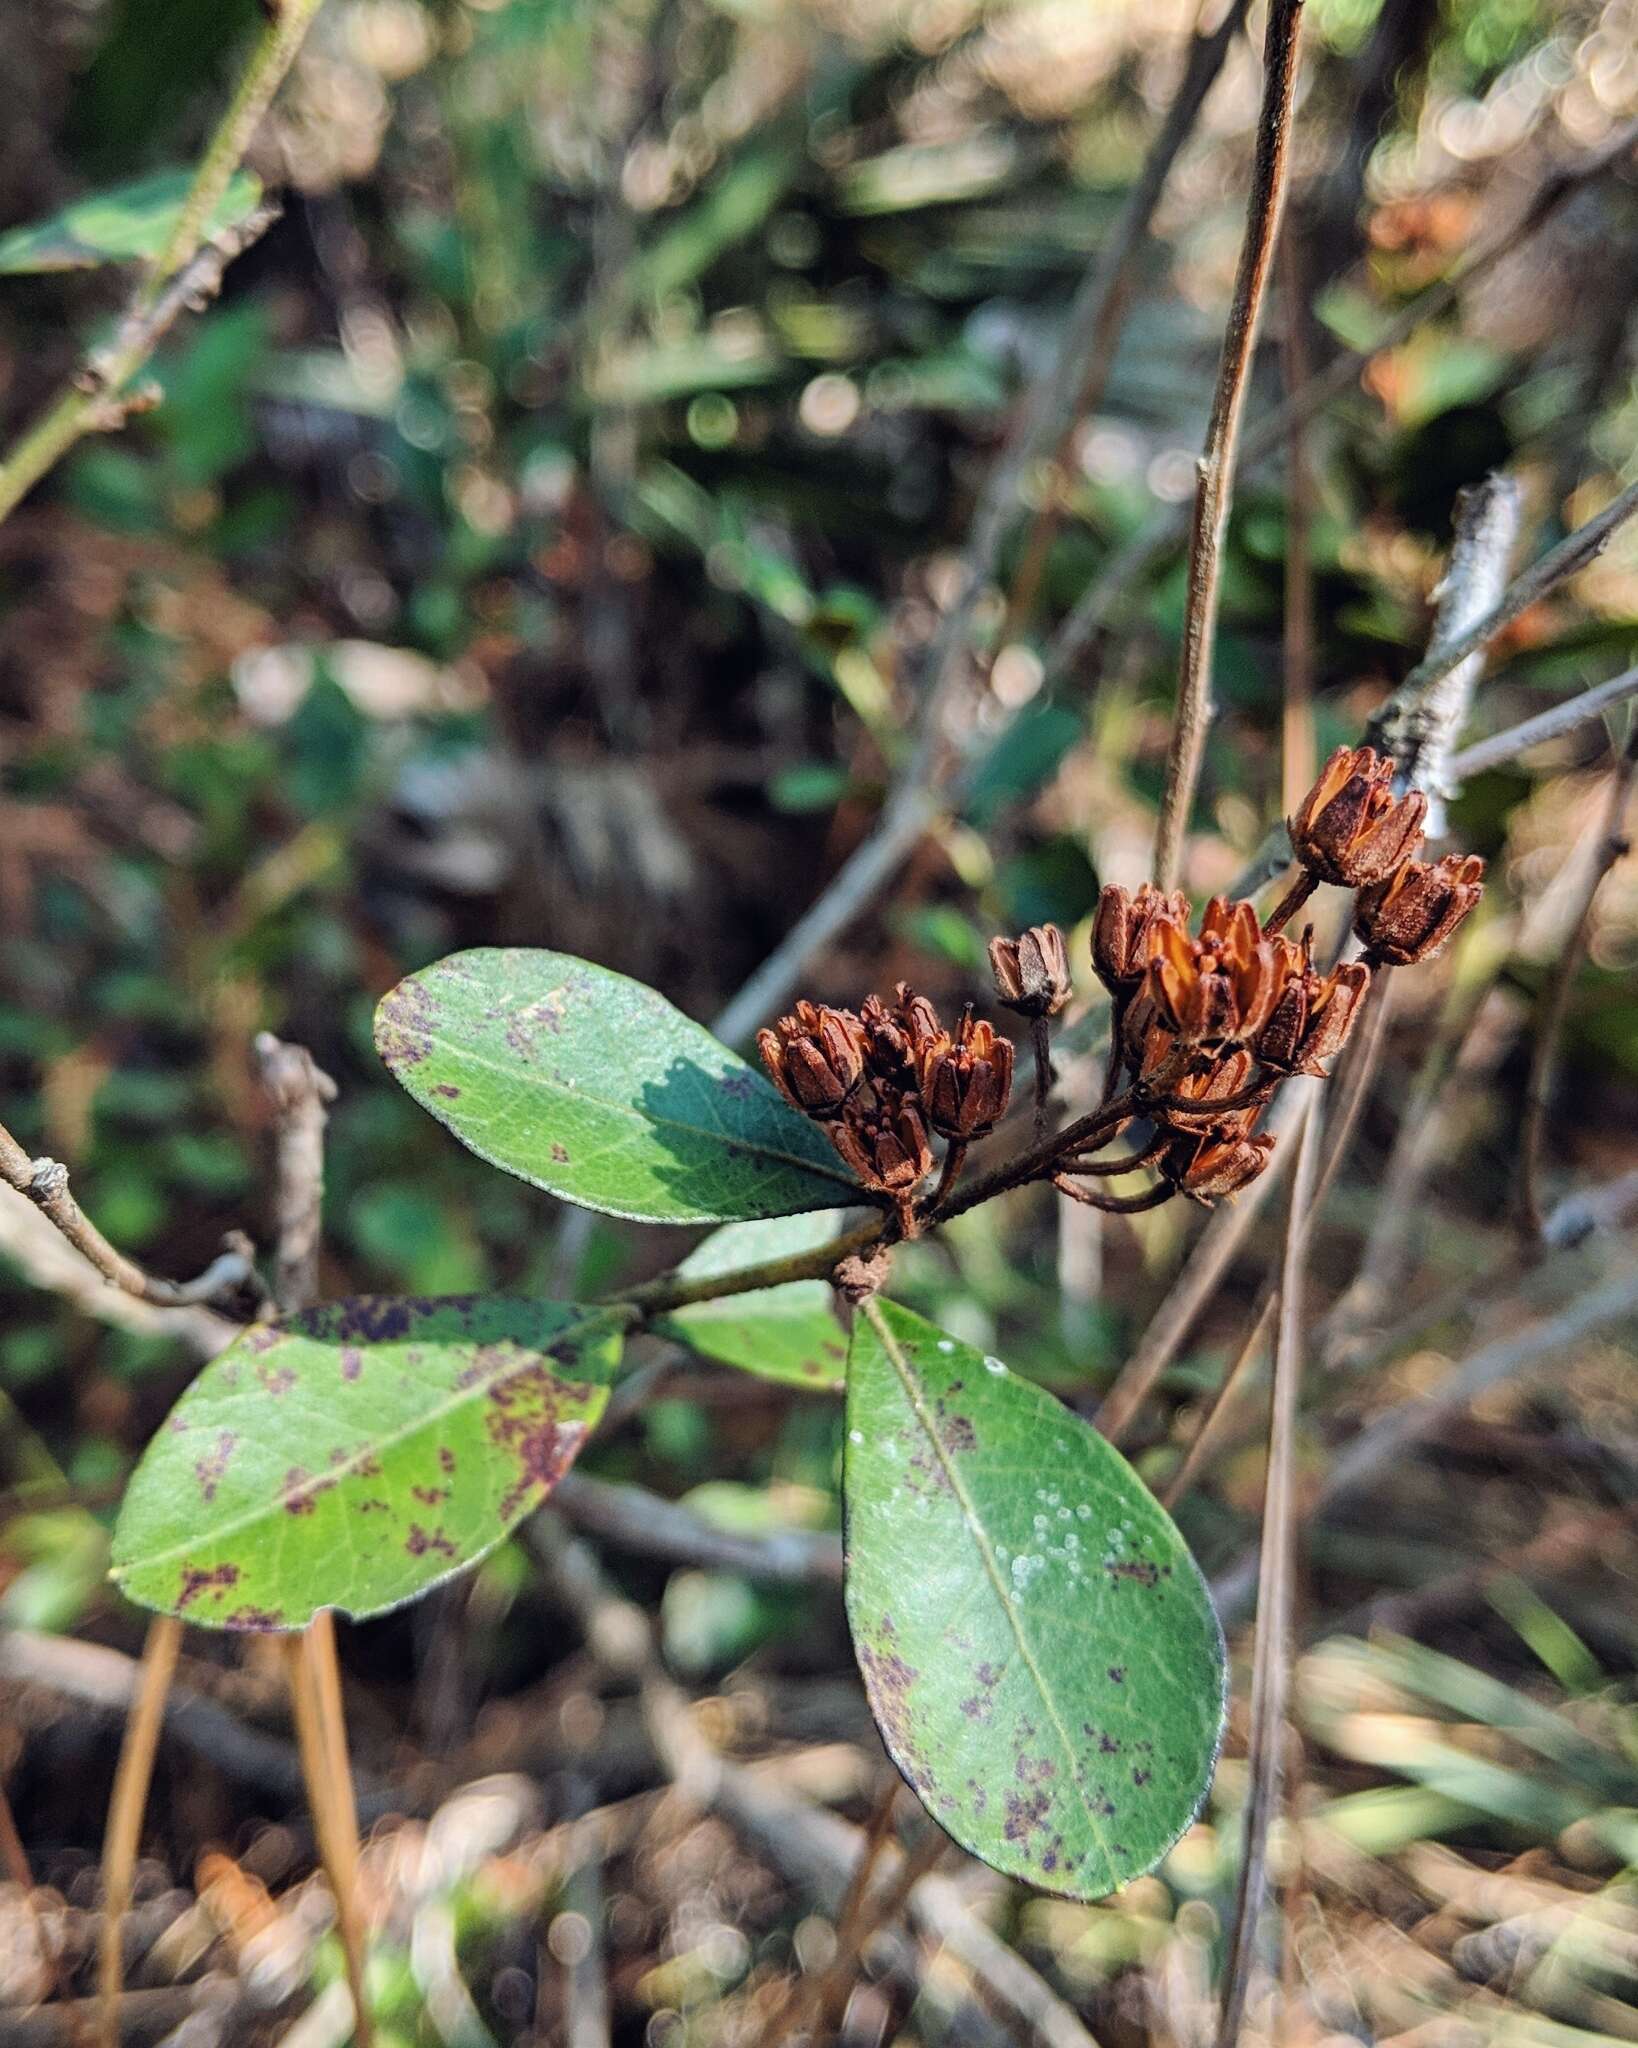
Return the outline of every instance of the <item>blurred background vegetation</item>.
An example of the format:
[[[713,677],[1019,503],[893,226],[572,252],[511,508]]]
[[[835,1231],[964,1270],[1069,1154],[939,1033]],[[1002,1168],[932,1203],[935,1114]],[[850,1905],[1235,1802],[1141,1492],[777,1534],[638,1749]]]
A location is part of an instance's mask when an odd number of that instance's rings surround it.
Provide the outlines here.
[[[763,959],[870,827],[908,747],[919,655],[952,591],[977,487],[1157,129],[1196,16],[1188,0],[328,0],[250,157],[285,212],[153,363],[164,404],[76,451],[0,532],[0,1100],[24,1144],[72,1162],[77,1195],[111,1238],[161,1272],[198,1271],[231,1227],[263,1229],[266,1114],[249,1047],[261,1028],[305,1042],[341,1088],[330,1130],[325,1289],[570,1291],[687,1247],[658,1233],[565,1233],[548,1199],[479,1165],[397,1091],[368,1046],[373,999],[403,973],[469,943],[549,944],[636,974],[708,1019]],[[1375,1482],[1381,1496],[1315,1531],[1304,1705],[1315,1834],[1300,1921],[1309,2031],[1379,2038],[1455,2009],[1538,2042],[1634,2037],[1635,1923],[1620,1919],[1587,1992],[1452,1962],[1495,1871],[1516,1887],[1492,1921],[1573,1902],[1634,1853],[1635,1775],[1631,1326],[1577,1344],[1546,1382],[1502,1391]],[[1189,497],[1241,227],[1259,64],[1240,38],[1169,185],[1100,406],[1027,489],[1055,504],[1044,552],[1003,564],[1014,605],[983,709],[999,733],[962,804],[809,974],[809,993],[845,1000],[907,976],[942,999],[978,992],[985,935],[1056,918],[1092,997],[1083,933],[1100,884],[1145,872],[1176,670],[1183,563],[1163,550],[1071,673],[1043,680],[1042,646],[1101,564],[1156,513]],[[1436,319],[1371,361],[1312,429],[1318,749],[1349,739],[1423,646],[1457,489],[1502,466],[1520,478],[1537,551],[1634,479],[1638,206],[1629,166],[1590,184]],[[1491,862],[1492,895],[1453,959],[1400,1000],[1386,1072],[1316,1257],[1322,1289],[1348,1281],[1408,1107],[1441,1118],[1395,1285],[1354,1320],[1316,1397],[1315,1454],[1522,1315],[1576,1298],[1631,1246],[1578,1251],[1539,1274],[1509,1251],[1509,1202],[1530,1018],[1601,815],[1612,732],[1598,722],[1467,787],[1451,830]],[[1634,0],[1309,0],[1290,227],[1314,362],[1356,345],[1638,110]],[[54,1292],[48,1250],[7,1207],[0,1268],[0,1626],[132,1650],[141,1622],[104,1584],[105,1530],[125,1473],[200,1357],[176,1319]],[[547,1820],[649,1782],[624,1753],[601,1783],[585,1715],[606,1711],[540,1560],[519,1540],[460,1592],[346,1638],[362,1763],[398,1812],[423,1813],[480,1769],[545,1783]],[[1,23],[0,228],[196,157],[233,85],[257,0],[16,0]],[[673,1819],[614,1880],[614,2039],[749,2042],[810,1918],[790,1879],[721,1831]],[[1177,1206],[1065,1244],[1047,1204],[1026,1199],[905,1262],[909,1298],[1088,1406],[1129,1351],[1193,1227]],[[818,1793],[858,1818],[880,1776],[833,1595],[615,1550],[606,1566],[657,1617],[671,1667],[716,1699],[723,1739],[865,1758]],[[1198,2039],[1244,1786],[1231,1746],[1215,1806],[1164,1869],[1106,1909],[976,1893],[1101,2039]],[[677,1377],[585,1462],[749,1531],[836,1525],[837,1407],[724,1374]],[[1287,493],[1279,461],[1241,478],[1191,888],[1226,887],[1278,814]],[[1548,1191],[1632,1171],[1638,1094],[1638,869],[1621,862],[1602,888],[1569,1014]],[[64,1706],[25,1658],[0,1670],[0,1761],[43,1884],[84,1905],[113,1755],[110,1722]],[[1624,666],[1638,639],[1638,540],[1630,532],[1499,649],[1477,724],[1492,731]],[[299,1921],[310,1852],[287,1802],[174,1745],[152,1810],[154,1897],[221,1845]],[[561,1874],[522,1853],[451,1878],[484,2022],[500,2038],[562,2039],[553,1968],[518,1932]],[[56,388],[126,288],[117,269],[0,276],[0,411],[15,430]],[[1172,1370],[1136,1441],[1140,1470],[1174,1472],[1269,1257],[1271,1224]],[[1262,1449],[1252,1401],[1182,1518],[1209,1568],[1233,1563],[1257,1525]],[[278,1726],[266,1671],[197,1637],[189,1681]],[[408,1938],[383,1948],[383,2007],[406,2039],[452,2039],[411,1979]],[[1598,1528],[1545,1582],[1485,1563],[1590,1515]],[[943,2039],[962,2004],[899,1991],[857,2021]],[[1443,1587],[1419,1644],[1353,1639],[1381,1597],[1414,1637],[1427,1585]],[[1254,416],[1282,393],[1278,311],[1252,393]]]

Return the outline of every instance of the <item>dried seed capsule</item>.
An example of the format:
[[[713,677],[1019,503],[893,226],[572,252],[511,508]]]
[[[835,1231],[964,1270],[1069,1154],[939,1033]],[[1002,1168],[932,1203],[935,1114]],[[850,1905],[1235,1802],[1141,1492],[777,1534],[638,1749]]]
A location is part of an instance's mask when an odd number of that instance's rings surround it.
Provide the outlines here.
[[[797,1002],[794,1012],[758,1034],[758,1046],[771,1078],[794,1107],[816,1120],[828,1120],[838,1115],[863,1078],[866,1043],[860,1019],[851,1012],[802,1001]]]
[[[921,1092],[932,1128],[951,1140],[967,1141],[986,1135],[1004,1114],[1010,1094],[1014,1063],[1014,1046],[985,1020],[974,1020],[970,1006],[962,1018],[954,1040],[929,1049],[921,1070]]]
[[[1101,892],[1092,935],[1092,959],[1095,972],[1114,996],[1130,996],[1142,985],[1147,970],[1150,929],[1161,917],[1186,930],[1188,918],[1187,900],[1181,891],[1161,892],[1147,882],[1133,895],[1118,885],[1106,885]]]
[[[1338,747],[1288,823],[1295,858],[1321,879],[1350,888],[1372,885],[1386,878],[1415,852],[1421,838],[1427,798],[1415,789],[1396,799],[1392,793],[1394,762],[1368,747],[1348,749]]]
[[[1278,1073],[1321,1075],[1323,1063],[1341,1050],[1350,1034],[1370,979],[1370,968],[1361,962],[1343,962],[1323,977],[1314,969],[1306,942],[1301,949],[1287,943],[1295,960],[1266,1024],[1253,1043],[1260,1063]]]
[[[1236,1109],[1226,1110],[1213,1106],[1242,1095],[1253,1079],[1254,1062],[1250,1053],[1239,1049],[1227,1052],[1202,1072],[1182,1077],[1172,1090],[1172,1097],[1158,1116],[1167,1127],[1190,1132],[1243,1132],[1249,1130],[1259,1112],[1260,1103],[1245,1104]],[[1178,1098],[1188,1106],[1178,1108]]]
[[[1151,927],[1148,989],[1160,1018],[1185,1044],[1241,1044],[1256,1036],[1267,1021],[1289,971],[1289,962],[1278,941],[1263,938],[1251,904],[1216,898],[1207,907],[1198,939],[1168,918],[1157,919]]]
[[[1431,864],[1411,861],[1382,883],[1360,891],[1355,903],[1354,928],[1374,962],[1395,966],[1413,965],[1436,955],[1481,898],[1484,863],[1478,856],[1450,854]]]
[[[903,1011],[891,1011],[872,993],[861,1005],[860,1016],[864,1037],[864,1064],[871,1081],[902,1091],[914,1088],[916,1067],[912,1038]],[[936,1028],[937,1019],[928,1003],[926,1008]]]
[[[896,1197],[906,1197],[931,1170],[933,1160],[927,1129],[917,1100],[885,1090],[874,1104],[855,1097],[843,1119],[831,1126],[830,1137],[841,1159],[866,1187]]]
[[[1073,989],[1063,934],[1054,923],[1029,928],[1015,940],[999,936],[992,939],[988,948],[995,988],[1000,1001],[1018,1014],[1032,1018],[1055,1016],[1067,1005]]]
[[[1214,1136],[1209,1134],[1201,1139],[1188,1138],[1169,1150],[1160,1164],[1163,1177],[1185,1194],[1209,1207],[1217,1200],[1237,1194],[1265,1170],[1277,1140],[1270,1134]]]

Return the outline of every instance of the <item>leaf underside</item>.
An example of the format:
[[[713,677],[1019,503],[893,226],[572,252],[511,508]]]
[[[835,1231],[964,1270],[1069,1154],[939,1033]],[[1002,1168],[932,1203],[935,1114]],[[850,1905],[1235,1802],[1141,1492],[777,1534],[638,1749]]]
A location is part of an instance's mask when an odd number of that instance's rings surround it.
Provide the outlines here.
[[[851,1185],[824,1136],[740,1058],[654,991],[635,981],[565,954],[525,949],[477,949],[450,957],[399,983],[377,1008],[376,1045],[384,1061],[408,1092],[479,1156],[569,1201],[617,1216],[656,1222],[699,1223],[785,1215],[833,1205]]]
[[[199,1375],[149,1446],[131,1481],[113,1538],[113,1575],[133,1601],[202,1625],[244,1629],[299,1628],[325,1607],[363,1618],[398,1605],[484,1555],[551,1490],[601,1415],[621,1347],[623,1318],[610,1310],[482,1296],[400,1299],[366,1295],[249,1328]]]
[[[841,1389],[848,1348],[828,1280],[812,1279],[696,1302],[654,1322],[654,1333],[675,1338],[702,1355],[775,1382],[827,1392]],[[849,1214],[840,1210],[727,1225],[711,1234],[678,1268],[679,1278],[698,1280],[813,1250],[835,1239],[848,1228]]]
[[[1115,1449],[1047,1392],[895,1304],[880,1302],[856,1320],[849,1359],[845,1468],[849,1624],[873,1713],[893,1760],[947,1832],[993,1867],[1064,1895],[1096,1899],[1153,1866],[1195,1817],[1209,1784],[1222,1733],[1226,1672],[1220,1627],[1199,1571],[1175,1527]]]

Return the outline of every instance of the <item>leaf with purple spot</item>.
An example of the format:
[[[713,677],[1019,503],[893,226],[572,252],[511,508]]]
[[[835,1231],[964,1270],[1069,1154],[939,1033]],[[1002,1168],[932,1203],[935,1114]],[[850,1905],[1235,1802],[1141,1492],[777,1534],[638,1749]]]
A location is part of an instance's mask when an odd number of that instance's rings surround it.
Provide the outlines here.
[[[149,1446],[128,1487],[113,1539],[113,1577],[134,1602],[208,1626],[250,1629],[299,1628],[325,1607],[361,1618],[397,1606],[485,1555],[551,1490],[601,1416],[618,1362],[628,1311],[484,1296],[404,1299],[365,1295],[248,1328],[190,1386]]]
[[[480,1157],[563,1199],[635,1221],[694,1223],[783,1216],[824,1208],[859,1192],[826,1138],[746,1062],[648,986],[572,956],[530,949],[477,949],[448,957],[401,982],[380,1001],[375,1022],[376,1049],[405,1089]]]
[[[848,1621],[872,1710],[893,1760],[947,1833],[995,1868],[1072,1897],[1097,1898],[1154,1866],[1194,1817],[1209,1787],[1224,1723],[1225,1663],[1221,1632],[1203,1578],[1178,1531],[1117,1450],[1049,1393],[896,1304],[878,1301],[857,1316],[850,1350],[844,1478]]]

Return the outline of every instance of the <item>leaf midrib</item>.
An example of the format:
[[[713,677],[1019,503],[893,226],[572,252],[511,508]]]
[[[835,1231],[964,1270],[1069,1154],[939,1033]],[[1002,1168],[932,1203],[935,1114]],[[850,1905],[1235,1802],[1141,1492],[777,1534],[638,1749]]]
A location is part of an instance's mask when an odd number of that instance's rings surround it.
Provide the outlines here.
[[[916,1378],[877,1302],[872,1298],[864,1303],[864,1312],[896,1373],[944,1474],[955,1494],[1030,1676],[1061,1743],[1070,1778],[1100,1852],[1112,1873],[1116,1868],[1109,1842],[1079,1778],[1076,1749],[1032,1650],[975,1505],[928,1412]]]
[[[286,1511],[289,1503],[329,1489],[346,1477],[355,1476],[365,1460],[389,1454],[425,1427],[438,1424],[507,1379],[537,1363],[552,1367],[544,1350],[537,1350],[487,1377],[453,1391],[447,1399],[407,1424],[361,1446],[343,1462],[311,1475],[310,1479],[215,1527],[202,1537],[110,1567],[109,1577],[117,1582],[135,1571],[159,1567],[198,1552],[202,1544],[223,1542],[277,1512]],[[613,1310],[567,1325],[552,1337],[558,1343],[566,1334],[578,1340],[603,1327],[619,1327],[631,1318]],[[582,1385],[598,1386],[597,1382],[578,1382]],[[226,1361],[234,1347],[217,1362]]]

